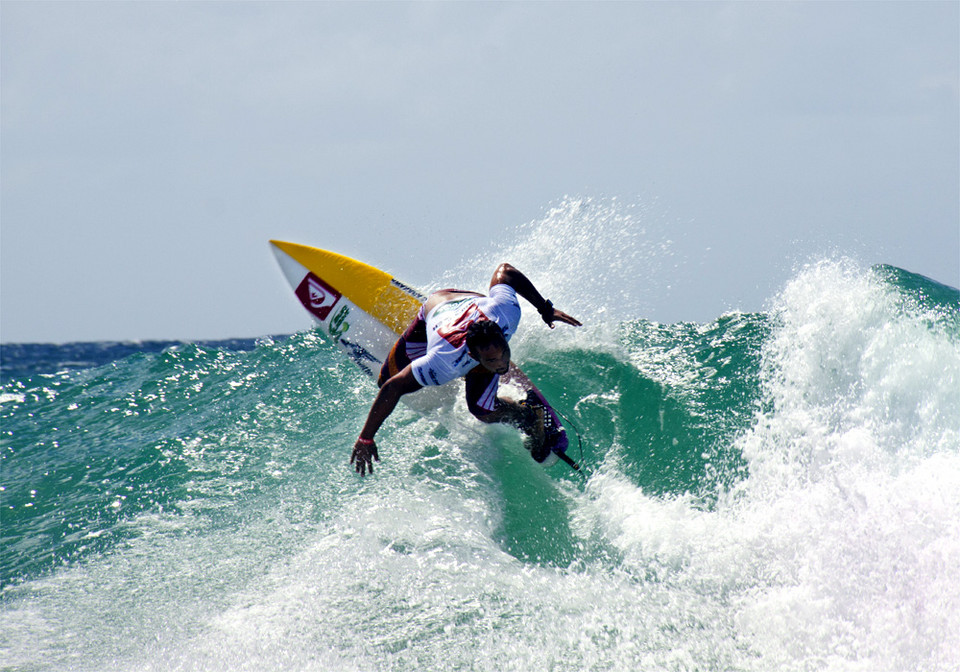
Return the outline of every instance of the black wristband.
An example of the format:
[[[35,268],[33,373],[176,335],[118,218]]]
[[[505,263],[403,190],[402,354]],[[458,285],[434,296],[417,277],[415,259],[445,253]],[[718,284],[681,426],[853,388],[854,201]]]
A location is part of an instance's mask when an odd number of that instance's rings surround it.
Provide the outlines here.
[[[549,300],[546,300],[544,305],[539,311],[542,318],[547,325],[551,324],[554,313],[553,303]]]

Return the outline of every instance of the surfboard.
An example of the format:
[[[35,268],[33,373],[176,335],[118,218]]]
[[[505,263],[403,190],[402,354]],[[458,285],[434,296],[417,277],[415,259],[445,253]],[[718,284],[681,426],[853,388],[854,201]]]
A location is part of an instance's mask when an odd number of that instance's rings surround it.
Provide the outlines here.
[[[383,363],[397,338],[412,321],[427,296],[413,287],[398,280],[386,272],[341,254],[300,244],[271,239],[270,243],[280,268],[301,305],[313,319],[334,341],[339,349],[367,375],[376,380]],[[576,470],[580,468],[566,453],[568,442],[565,429],[558,414],[540,391],[518,367],[511,363],[511,370],[500,379],[504,385],[515,388],[523,394],[533,394],[543,406],[544,412],[557,431],[552,433],[549,453],[540,465],[549,466],[561,458]],[[441,404],[457,391],[455,385],[427,388],[404,397],[404,401],[417,410],[424,411]]]

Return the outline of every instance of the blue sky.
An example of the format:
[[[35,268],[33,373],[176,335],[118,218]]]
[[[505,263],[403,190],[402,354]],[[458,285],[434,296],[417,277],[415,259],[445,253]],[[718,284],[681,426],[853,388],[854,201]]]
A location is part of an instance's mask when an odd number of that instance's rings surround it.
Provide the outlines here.
[[[0,263],[0,337],[4,342],[147,339],[199,339],[289,333],[310,324],[284,285],[265,241],[280,238],[336,250],[385,268],[408,282],[426,286],[473,254],[514,238],[568,197],[636,205],[636,226],[669,240],[671,260],[659,268],[658,292],[642,302],[650,319],[709,321],[727,309],[760,310],[799,264],[820,255],[849,255],[864,264],[890,263],[955,286],[960,285],[960,4],[954,2],[768,3],[72,3],[7,1],[0,4]],[[562,269],[536,268],[529,275],[561,273]]]

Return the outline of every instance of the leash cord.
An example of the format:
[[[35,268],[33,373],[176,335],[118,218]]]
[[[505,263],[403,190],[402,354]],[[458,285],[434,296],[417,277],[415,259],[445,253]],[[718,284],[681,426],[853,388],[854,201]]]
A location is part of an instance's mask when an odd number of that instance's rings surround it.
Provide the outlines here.
[[[582,435],[578,427],[565,415],[555,408],[553,410],[567,423],[577,436],[580,459],[578,466],[573,468],[586,480],[586,474],[581,470],[579,465],[582,465],[584,460]]]

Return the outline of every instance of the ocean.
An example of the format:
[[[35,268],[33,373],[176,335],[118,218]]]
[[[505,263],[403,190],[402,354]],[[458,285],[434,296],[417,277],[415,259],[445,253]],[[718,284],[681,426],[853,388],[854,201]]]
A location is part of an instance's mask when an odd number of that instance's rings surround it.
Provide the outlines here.
[[[526,455],[516,431],[473,421],[462,402],[423,415],[401,405],[378,435],[382,461],[362,480],[347,460],[376,388],[319,330],[247,340],[194,343],[85,343],[62,345],[3,345],[0,396],[0,668],[7,670],[533,670],[954,671],[960,668],[960,301],[957,290],[897,268],[829,258],[801,266],[761,313],[727,313],[708,323],[660,324],[590,304],[585,272],[544,282],[556,304],[585,321],[583,329],[545,329],[530,310],[514,342],[514,356],[571,423],[571,453],[585,465],[581,475],[561,463],[544,470]],[[534,245],[513,251],[542,277],[552,250]],[[626,273],[637,260],[627,253],[605,270]],[[591,237],[568,242],[582,254]]]

